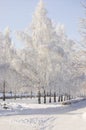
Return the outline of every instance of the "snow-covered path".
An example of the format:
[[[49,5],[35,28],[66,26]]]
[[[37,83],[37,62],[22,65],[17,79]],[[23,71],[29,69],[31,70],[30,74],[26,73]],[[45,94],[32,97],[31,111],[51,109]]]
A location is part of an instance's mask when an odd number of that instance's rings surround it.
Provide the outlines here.
[[[0,130],[86,130],[86,100],[73,104],[72,104],[68,106],[63,106],[59,104],[28,104],[28,105],[20,103],[13,103],[13,102],[9,104],[10,107],[12,109],[7,110],[0,110]],[[11,107],[13,106],[13,108],[12,108]]]
[[[16,116],[4,117],[0,117],[0,129],[3,130],[51,130],[53,127],[53,123],[55,120],[56,119],[52,116],[44,116],[38,115],[40,116],[35,115],[33,116],[29,115],[31,116]]]

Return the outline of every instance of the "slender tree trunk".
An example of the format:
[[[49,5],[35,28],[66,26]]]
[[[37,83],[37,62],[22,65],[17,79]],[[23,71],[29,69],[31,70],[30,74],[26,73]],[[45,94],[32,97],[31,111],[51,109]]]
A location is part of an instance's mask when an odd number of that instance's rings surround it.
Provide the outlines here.
[[[51,90],[50,92],[49,99],[49,103],[51,103]]]
[[[15,92],[14,98],[16,101],[16,89]]]
[[[56,102],[56,92],[54,92],[54,102]]]
[[[41,104],[41,94],[39,89],[38,94],[38,104]]]
[[[61,102],[63,102],[63,95],[61,95]]]
[[[46,93],[44,89],[44,103],[46,103]]]

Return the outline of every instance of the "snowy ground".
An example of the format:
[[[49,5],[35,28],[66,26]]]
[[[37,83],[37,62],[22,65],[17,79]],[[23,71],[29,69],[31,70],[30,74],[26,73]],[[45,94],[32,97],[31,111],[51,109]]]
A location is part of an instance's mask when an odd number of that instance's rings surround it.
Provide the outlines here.
[[[44,104],[37,104],[37,100],[31,99],[23,99],[19,100],[20,99],[16,100],[7,100],[6,102],[9,109],[6,110],[2,108],[4,102],[0,101],[0,130],[86,130],[86,100],[82,100],[76,103],[73,103],[69,105],[65,105],[65,106],[61,104],[56,103],[48,104],[50,103]]]

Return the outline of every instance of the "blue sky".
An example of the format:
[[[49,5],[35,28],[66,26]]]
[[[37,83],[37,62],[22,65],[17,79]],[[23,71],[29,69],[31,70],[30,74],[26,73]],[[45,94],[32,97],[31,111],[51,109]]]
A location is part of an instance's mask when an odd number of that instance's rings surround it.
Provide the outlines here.
[[[79,18],[84,16],[84,10],[80,2],[83,0],[44,0],[45,4],[46,9],[47,7],[48,12],[48,16],[57,23],[60,23],[65,25],[66,30],[67,34],[70,38],[78,40],[79,38],[80,40],[80,36],[78,32],[78,28]],[[0,0],[0,31],[3,31],[5,27],[9,26],[10,27],[12,31],[17,30],[22,30],[24,29],[31,23],[32,17],[33,14],[39,1],[40,0]]]

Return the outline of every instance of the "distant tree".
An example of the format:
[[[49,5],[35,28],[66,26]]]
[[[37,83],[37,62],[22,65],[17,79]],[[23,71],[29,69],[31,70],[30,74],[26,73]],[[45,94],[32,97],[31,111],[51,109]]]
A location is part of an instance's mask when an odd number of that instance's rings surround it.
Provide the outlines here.
[[[82,42],[81,42],[84,47],[86,48],[86,2],[83,2],[82,5],[85,11],[85,17],[80,19],[80,31],[82,38]]]

